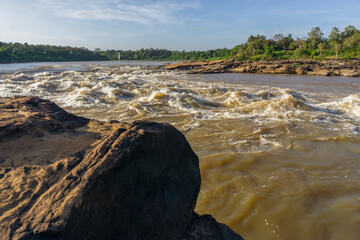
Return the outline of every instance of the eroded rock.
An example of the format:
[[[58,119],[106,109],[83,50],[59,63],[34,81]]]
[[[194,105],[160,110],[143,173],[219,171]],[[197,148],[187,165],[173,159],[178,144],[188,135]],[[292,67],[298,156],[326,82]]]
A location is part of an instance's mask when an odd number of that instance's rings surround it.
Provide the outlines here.
[[[8,117],[0,130],[0,134],[8,137],[0,145],[9,143],[20,144],[23,138],[39,138],[31,129],[32,125],[48,138],[46,147],[51,145],[51,137],[67,133],[69,139],[82,140],[77,136],[88,136],[85,146],[76,145],[72,153],[60,159],[49,157],[49,162],[40,161],[29,165],[22,162],[16,167],[0,165],[0,239],[204,239],[243,239],[224,225],[216,222],[211,216],[199,216],[193,211],[200,188],[200,175],[198,159],[183,135],[169,124],[137,121],[130,124],[114,122],[104,123],[85,119],[70,115],[49,101],[29,97],[3,98],[2,103],[9,102],[11,111],[5,110]],[[9,130],[15,128],[28,129],[14,138]],[[24,116],[34,116],[29,126]],[[36,153],[42,145],[34,145],[32,149]],[[21,121],[17,121],[15,116],[20,116]],[[71,121],[70,127],[64,121]],[[53,120],[56,124],[47,124]],[[56,147],[61,148],[61,141]],[[7,150],[3,149],[2,155]]]
[[[185,70],[192,74],[205,73],[249,73],[272,74],[293,74],[304,75],[335,76],[358,77],[360,76],[360,60],[325,60],[321,61],[307,60],[280,60],[258,61],[237,61],[233,59],[228,60],[184,62],[167,64],[163,66],[164,69],[173,70]]]
[[[84,126],[89,122],[89,119],[76,116],[67,112],[59,107],[55,103],[36,97],[22,97],[17,97],[0,99],[0,138],[2,142],[8,138],[20,137],[24,135],[35,134],[41,135],[45,132],[56,132],[64,130],[69,130]]]
[[[67,112],[59,107],[53,102],[35,97],[13,97],[11,98],[0,98],[0,157],[3,161],[0,161],[0,167],[17,167],[25,165],[42,165],[49,164],[61,159],[82,151],[88,146],[100,138],[100,134],[93,131],[89,131],[87,126],[91,121],[85,118],[76,116]]]

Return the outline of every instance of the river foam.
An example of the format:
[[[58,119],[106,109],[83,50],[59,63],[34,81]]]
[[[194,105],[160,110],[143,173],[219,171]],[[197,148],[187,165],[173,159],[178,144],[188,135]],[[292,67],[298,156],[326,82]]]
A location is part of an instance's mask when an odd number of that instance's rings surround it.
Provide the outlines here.
[[[360,239],[359,227],[360,217],[357,213],[360,205],[359,194],[360,168],[360,84],[355,81],[341,83],[338,78],[313,78],[313,84],[309,79],[287,76],[270,78],[258,75],[260,83],[255,81],[256,75],[250,75],[251,81],[235,81],[241,74],[199,75],[190,75],[180,72],[165,71],[146,66],[127,65],[109,66],[104,64],[79,70],[50,68],[29,71],[7,72],[0,75],[0,97],[7,97],[17,95],[35,95],[52,100],[65,109],[79,115],[95,119],[129,121],[144,119],[171,123],[184,132],[192,147],[199,157],[203,182],[196,210],[201,213],[212,213],[219,221],[224,222],[249,239]],[[280,85],[279,79],[284,79]]]

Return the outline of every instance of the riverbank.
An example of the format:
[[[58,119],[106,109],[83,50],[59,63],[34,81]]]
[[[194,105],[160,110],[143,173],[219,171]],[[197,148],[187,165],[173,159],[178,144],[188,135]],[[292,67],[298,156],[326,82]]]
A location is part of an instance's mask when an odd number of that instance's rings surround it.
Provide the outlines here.
[[[197,61],[173,63],[164,65],[163,68],[169,70],[184,70],[194,74],[213,73],[248,73],[271,74],[287,74],[308,75],[331,76],[360,77],[360,59],[355,59],[353,60],[326,60],[322,61],[308,60],[284,60],[262,61],[241,61],[229,60],[207,61]]]

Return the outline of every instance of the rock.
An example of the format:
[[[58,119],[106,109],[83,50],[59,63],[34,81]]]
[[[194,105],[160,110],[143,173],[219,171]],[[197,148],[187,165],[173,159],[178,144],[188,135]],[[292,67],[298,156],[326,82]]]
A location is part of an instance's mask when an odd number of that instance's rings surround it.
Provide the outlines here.
[[[295,72],[297,73],[295,74],[301,75],[305,75],[309,72],[308,71],[306,68],[302,67],[297,67],[299,68],[296,68]]]
[[[307,75],[313,75],[324,76],[328,76],[332,75],[330,70],[328,69],[324,69],[316,68],[311,71],[309,71],[308,70]]]
[[[168,64],[163,66],[164,69],[171,70],[184,70],[188,71],[193,74],[196,73],[196,74],[203,73],[221,73],[232,72],[228,70],[234,67],[234,62],[227,60],[220,60],[218,61],[200,61],[186,62],[174,63]]]
[[[358,70],[348,69],[344,69],[340,71],[340,75],[342,76],[349,77],[359,77],[360,75],[360,71]]]
[[[294,66],[288,65],[284,65],[286,66],[282,66],[275,69],[270,73],[274,74],[296,74],[296,68]]]
[[[224,240],[228,239],[237,240],[244,240],[241,236],[235,233],[228,227],[224,224],[217,223],[215,219],[210,215],[206,215],[200,216],[196,214],[195,215],[192,222],[189,228],[186,232],[182,240],[195,240],[199,239],[216,240]]]
[[[233,59],[228,60],[210,61],[183,62],[164,65],[163,68],[170,70],[184,70],[190,73],[251,73],[274,74],[292,74],[307,75],[334,76],[342,75],[347,76],[356,77],[360,76],[360,60],[349,60],[347,61],[334,59],[330,60],[317,61],[311,60],[280,60],[258,61],[237,61]]]
[[[91,121],[85,118],[79,117],[69,113],[59,107],[55,103],[36,97],[14,97],[12,98],[0,98],[0,155],[2,159],[0,167],[17,167],[29,164],[38,164],[43,165],[50,161],[54,162],[72,154],[82,151],[85,147],[96,141],[101,135],[84,129],[81,131],[77,130],[85,127]]]
[[[18,137],[27,134],[35,134],[33,133],[41,134],[45,132],[55,132],[68,129],[72,129],[86,125],[90,121],[87,119],[82,117],[78,117],[65,111],[52,102],[35,97],[14,97],[12,98],[6,98],[0,99],[0,139],[4,140],[8,137]]]
[[[3,111],[8,114],[0,134],[7,135],[7,140],[0,144],[18,144],[19,150],[25,139],[36,142],[39,136],[32,134],[32,126],[44,134],[41,138],[46,138],[44,146],[34,144],[31,148],[35,157],[39,150],[55,144],[58,149],[63,145],[56,136],[64,134],[71,139],[67,144],[72,145],[79,141],[86,144],[73,146],[69,154],[60,158],[49,155],[48,161],[40,161],[27,164],[23,161],[16,163],[16,158],[12,160],[17,166],[12,167],[0,162],[0,239],[160,239],[235,239],[243,239],[230,229],[209,216],[198,216],[194,210],[200,187],[200,175],[198,159],[183,135],[173,127],[168,124],[138,121],[128,124],[114,121],[106,123],[80,118],[67,113],[52,102],[32,97],[1,98]],[[31,133],[20,133],[8,131],[14,126],[27,130]],[[36,115],[31,120],[30,126],[23,117]],[[22,121],[18,122],[15,116],[19,116]],[[53,128],[49,121],[56,123]],[[72,122],[69,128],[68,121]]]
[[[256,73],[254,72],[258,71],[250,66],[241,66],[243,67],[239,67],[232,69],[232,72],[237,73]]]

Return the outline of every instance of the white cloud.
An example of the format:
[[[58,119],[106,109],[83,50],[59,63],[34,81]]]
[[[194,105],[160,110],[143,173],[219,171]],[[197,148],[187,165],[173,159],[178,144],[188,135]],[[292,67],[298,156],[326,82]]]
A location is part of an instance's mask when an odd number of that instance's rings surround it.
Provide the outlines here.
[[[107,21],[112,20],[134,22],[149,25],[153,25],[158,23],[171,24],[179,22],[180,20],[176,18],[175,14],[186,9],[192,9],[201,7],[198,0],[190,2],[183,1],[180,3],[173,1],[158,1],[151,3],[141,3],[138,1],[114,0],[90,0],[86,1],[82,0],[73,1],[65,0],[37,0],[36,3],[37,7],[45,8],[52,12],[53,14],[61,17],[85,20],[98,20]]]

